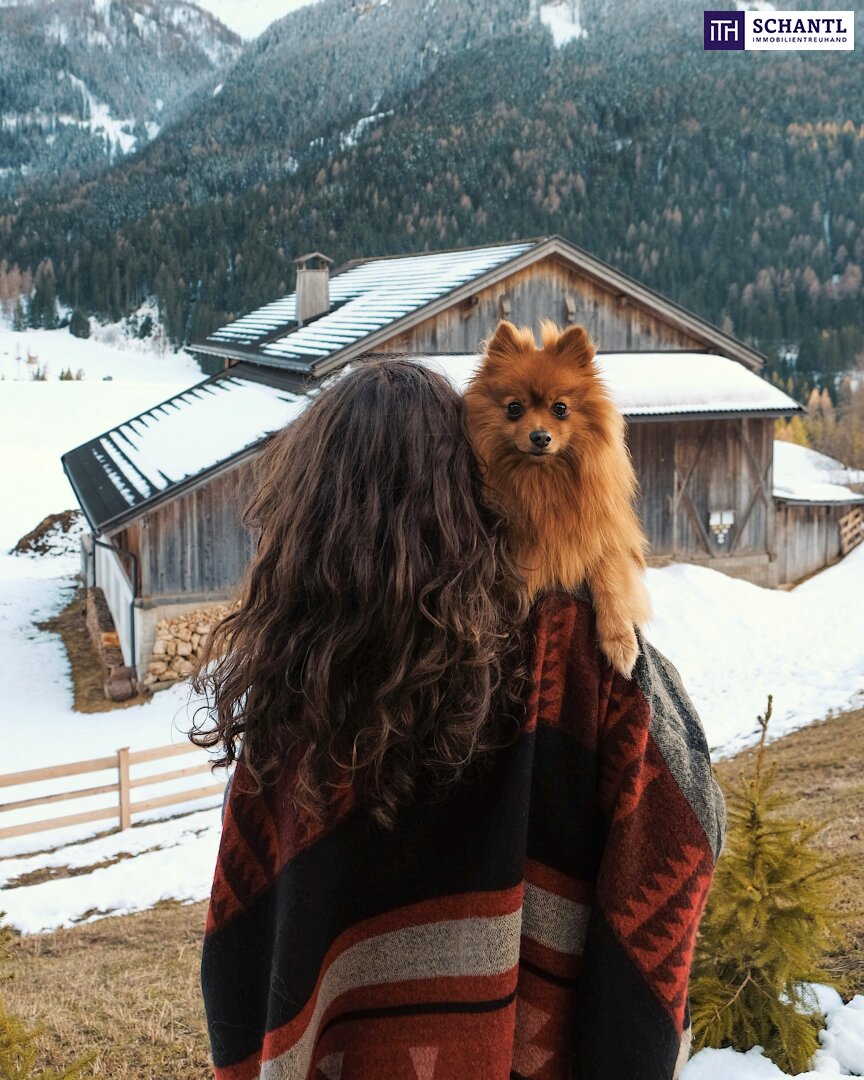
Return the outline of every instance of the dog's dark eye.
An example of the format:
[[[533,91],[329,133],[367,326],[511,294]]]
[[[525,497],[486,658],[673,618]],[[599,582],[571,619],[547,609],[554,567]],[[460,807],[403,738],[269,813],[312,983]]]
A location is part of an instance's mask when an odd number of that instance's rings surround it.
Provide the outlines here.
[[[523,415],[524,409],[520,403],[514,401],[507,405],[507,414],[510,419],[518,419]]]
[[[566,404],[562,402],[557,402],[552,405],[551,410],[556,417],[562,419],[568,415],[568,408]]]

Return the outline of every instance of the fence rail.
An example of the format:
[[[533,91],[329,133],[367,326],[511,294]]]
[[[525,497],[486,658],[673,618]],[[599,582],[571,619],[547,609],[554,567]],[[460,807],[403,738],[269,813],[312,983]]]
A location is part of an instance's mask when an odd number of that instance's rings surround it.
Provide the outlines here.
[[[861,507],[857,507],[839,519],[841,553],[845,555],[864,539],[864,511]]]
[[[216,783],[131,802],[131,790],[210,772],[210,764],[202,763],[138,777],[130,776],[130,766],[201,752],[191,745],[169,745],[133,752],[127,747],[119,749],[114,755],[0,775],[0,789],[112,769],[117,769],[117,782],[29,797],[0,803],[0,821],[4,813],[81,798],[113,793],[117,795],[117,805],[52,818],[0,827],[0,840],[98,820],[116,819],[121,830],[131,827],[134,814],[224,793],[224,783]]]

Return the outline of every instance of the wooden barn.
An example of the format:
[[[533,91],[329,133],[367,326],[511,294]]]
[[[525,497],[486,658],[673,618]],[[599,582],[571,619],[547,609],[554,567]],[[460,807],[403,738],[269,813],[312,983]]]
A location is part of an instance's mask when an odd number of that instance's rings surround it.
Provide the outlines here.
[[[767,586],[779,583],[772,481],[774,419],[803,411],[801,406],[759,375],[766,359],[757,351],[559,237],[462,250],[353,261],[331,272],[329,259],[319,253],[298,260],[297,291],[232,322],[189,349],[215,371],[207,380],[65,454],[62,462],[93,532],[88,542],[88,575],[106,594],[127,664],[138,667],[149,657],[158,619],[226,598],[239,579],[253,548],[238,519],[247,492],[250,464],[269,434],[297,416],[319,380],[366,353],[401,351],[427,357],[461,386],[477,363],[477,347],[502,317],[537,328],[542,317],[585,325],[598,344],[598,370],[628,421],[630,447],[640,484],[640,511],[652,545],[653,562],[696,561]]]

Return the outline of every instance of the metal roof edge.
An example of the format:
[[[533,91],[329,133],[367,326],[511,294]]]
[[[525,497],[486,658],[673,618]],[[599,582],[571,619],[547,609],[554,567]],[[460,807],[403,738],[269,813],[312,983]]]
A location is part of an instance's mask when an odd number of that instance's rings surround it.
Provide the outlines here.
[[[696,409],[691,411],[679,410],[674,411],[631,414],[627,412],[626,408],[620,409],[628,424],[649,421],[672,421],[679,420],[684,421],[748,417],[753,418],[774,419],[806,411],[802,406],[797,410],[759,407],[752,409],[743,407],[722,410]]]
[[[831,500],[809,499],[803,498],[799,496],[784,496],[772,491],[772,498],[787,505],[810,506],[857,506],[864,502],[864,494],[859,494],[853,493],[853,497],[849,499],[835,499]]]
[[[74,448],[61,456],[61,465],[78,503],[92,532],[99,534],[100,530],[86,502],[83,498],[73,475],[68,468],[66,458],[78,448]],[[86,443],[81,445],[86,447]]]

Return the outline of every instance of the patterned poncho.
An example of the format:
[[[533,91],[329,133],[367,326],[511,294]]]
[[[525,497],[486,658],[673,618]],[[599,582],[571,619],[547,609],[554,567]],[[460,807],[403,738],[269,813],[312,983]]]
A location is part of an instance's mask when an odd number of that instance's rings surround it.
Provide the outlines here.
[[[712,773],[703,729],[673,665],[639,634],[640,654],[631,681],[615,674],[599,652],[590,597],[585,593],[547,593],[537,605],[526,719],[519,740],[470,781],[458,782],[445,799],[415,801],[390,832],[377,828],[363,809],[347,805],[316,835],[297,829],[288,775],[256,796],[241,764],[228,796],[203,948],[202,985],[217,1080],[300,1078],[328,1080],[492,1080],[523,1077],[554,1080],[669,1080],[679,1074],[689,1050],[688,979],[696,931],[725,829],[725,805]]]

